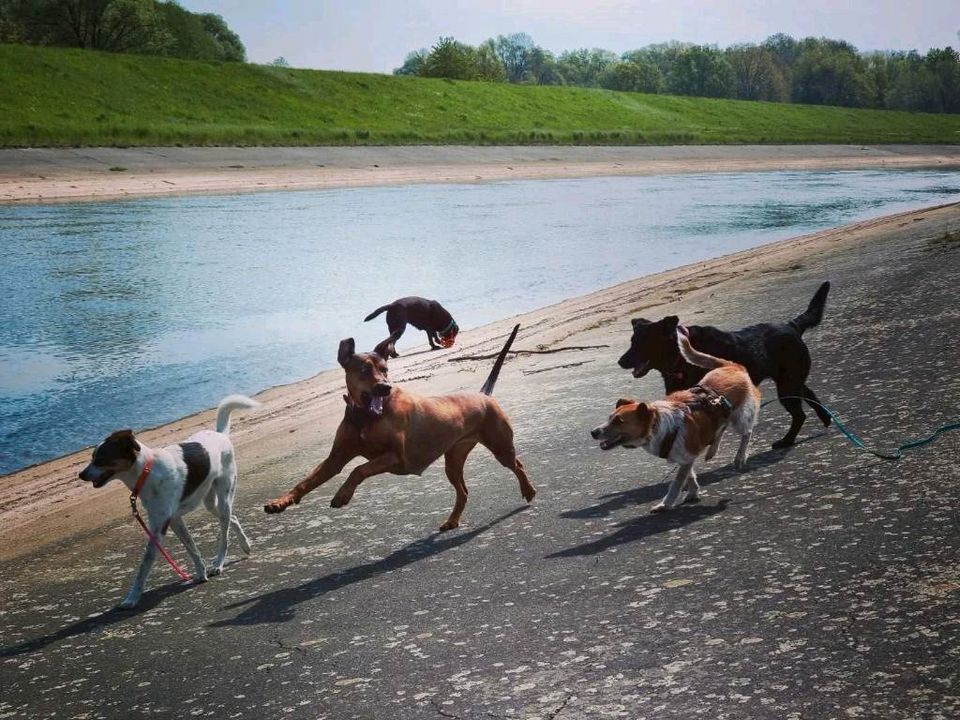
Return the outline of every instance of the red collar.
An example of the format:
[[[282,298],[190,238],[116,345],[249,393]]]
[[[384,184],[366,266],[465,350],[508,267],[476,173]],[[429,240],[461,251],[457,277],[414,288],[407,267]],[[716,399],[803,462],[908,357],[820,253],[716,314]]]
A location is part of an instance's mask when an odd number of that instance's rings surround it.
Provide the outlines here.
[[[136,499],[139,495],[152,469],[154,462],[154,455],[150,453],[145,462],[142,470],[135,485],[131,494],[131,500]]]

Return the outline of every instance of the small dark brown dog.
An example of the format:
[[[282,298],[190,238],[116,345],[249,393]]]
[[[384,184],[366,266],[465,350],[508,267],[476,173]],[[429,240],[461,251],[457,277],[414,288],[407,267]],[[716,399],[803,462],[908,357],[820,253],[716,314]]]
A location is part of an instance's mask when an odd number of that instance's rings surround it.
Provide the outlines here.
[[[463,474],[465,459],[478,442],[487,447],[501,464],[512,471],[518,479],[522,496],[529,504],[537,494],[515,452],[511,422],[491,394],[508,351],[519,329],[518,324],[500,353],[490,374],[479,393],[467,393],[435,397],[420,396],[389,385],[386,356],[375,352],[356,354],[353,338],[340,341],[338,360],[345,370],[348,393],[345,416],[338,428],[330,455],[292,490],[265,505],[266,513],[279,513],[339,473],[348,462],[360,455],[368,460],[354,469],[333,497],[331,507],[338,508],[348,504],[357,488],[364,480],[377,474],[419,475],[440,457],[444,455],[446,474],[456,493],[455,505],[449,517],[440,527],[441,531],[458,527],[468,496]]]
[[[437,301],[414,296],[402,298],[380,307],[367,316],[364,321],[370,321],[385,311],[388,329],[394,342],[402,335],[408,324],[426,333],[431,349],[448,348],[454,345],[459,328],[450,313]],[[398,357],[394,347],[390,357]],[[386,340],[377,347],[386,346]]]

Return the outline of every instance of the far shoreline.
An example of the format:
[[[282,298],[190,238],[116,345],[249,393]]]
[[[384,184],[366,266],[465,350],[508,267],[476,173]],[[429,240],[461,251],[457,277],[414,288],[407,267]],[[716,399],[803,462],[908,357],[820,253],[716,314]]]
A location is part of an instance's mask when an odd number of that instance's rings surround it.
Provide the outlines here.
[[[700,173],[890,169],[960,168],[960,145],[687,145],[679,146],[414,146],[274,147],[44,148],[0,149],[0,205],[107,201],[128,198],[240,193],[288,190],[309,190],[447,183],[465,184],[525,180]]]

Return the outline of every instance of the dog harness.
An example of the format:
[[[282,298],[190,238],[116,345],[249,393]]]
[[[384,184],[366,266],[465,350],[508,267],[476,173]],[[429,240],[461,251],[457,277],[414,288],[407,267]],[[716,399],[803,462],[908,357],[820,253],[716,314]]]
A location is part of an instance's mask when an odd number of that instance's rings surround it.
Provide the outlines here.
[[[733,405],[726,397],[712,389],[698,384],[688,389],[695,396],[685,403],[685,411],[689,413],[703,411],[715,416],[718,421],[725,423],[733,409]],[[680,430],[678,426],[665,436],[659,450],[658,456],[663,459],[668,459]]]
[[[142,518],[137,507],[137,499],[145,484],[152,470],[154,463],[154,456],[151,452],[146,459],[142,470],[129,498],[133,516],[141,526],[148,537],[150,541],[180,578],[185,581],[190,581],[192,577],[179,566],[162,545],[156,536],[148,527]],[[168,528],[165,524],[163,532]]]

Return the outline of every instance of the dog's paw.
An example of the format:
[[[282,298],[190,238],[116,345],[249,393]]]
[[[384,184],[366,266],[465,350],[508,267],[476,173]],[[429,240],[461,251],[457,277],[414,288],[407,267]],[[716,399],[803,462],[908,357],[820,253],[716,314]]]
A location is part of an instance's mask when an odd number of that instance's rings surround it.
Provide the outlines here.
[[[116,607],[116,609],[121,610],[130,610],[135,608],[139,600],[139,598],[132,599],[127,597],[119,603]]]
[[[341,488],[334,496],[331,500],[330,505],[333,508],[339,508],[347,505],[352,498],[352,492],[344,492]]]
[[[439,526],[439,531],[443,532],[461,527],[459,520],[453,520],[449,519]]]
[[[784,438],[777,441],[772,444],[772,448],[776,450],[782,449],[790,447],[794,444],[794,441],[786,438]]]
[[[535,487],[530,485],[526,488],[521,488],[521,493],[523,497],[528,504],[532,502],[537,495],[537,491]]]
[[[208,577],[213,577],[221,575],[223,571],[223,566],[212,566],[206,570],[206,572],[203,576],[198,575],[194,577],[194,582],[199,584],[207,581]]]
[[[650,512],[657,514],[668,512],[674,508],[669,506],[662,502],[661,502],[651,508]]]
[[[293,503],[292,499],[286,496],[285,496],[269,502],[264,505],[264,511],[269,514],[274,514],[282,512]]]
[[[701,495],[694,495],[692,496],[688,496],[683,499],[683,504],[696,504],[701,502]]]

